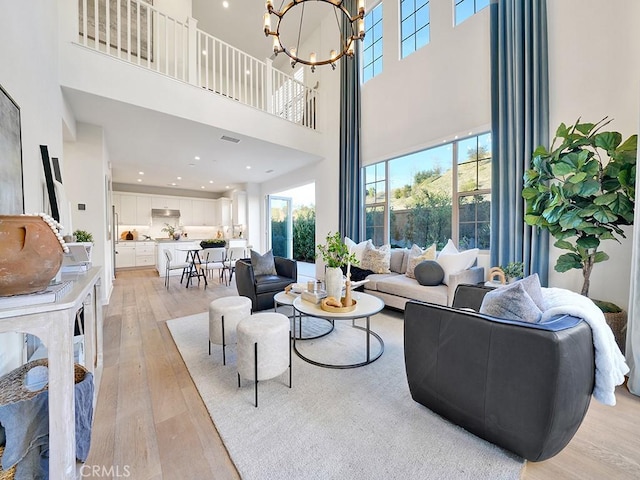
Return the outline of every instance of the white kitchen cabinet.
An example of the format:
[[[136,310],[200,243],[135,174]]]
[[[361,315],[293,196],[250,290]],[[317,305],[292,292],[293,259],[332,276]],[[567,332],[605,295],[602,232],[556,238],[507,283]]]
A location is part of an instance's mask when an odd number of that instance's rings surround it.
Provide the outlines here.
[[[120,225],[137,225],[137,199],[135,195],[122,194],[120,201]]]
[[[196,223],[193,223],[192,205],[193,201],[189,199],[179,199],[180,220],[180,224],[184,226],[188,226],[197,225]]]
[[[169,250],[172,255],[174,264],[177,263],[185,262],[187,253],[184,249],[192,247],[194,248],[198,246],[198,242],[192,242],[178,241],[176,242],[158,242],[156,252],[156,268],[160,276],[164,278],[166,265],[166,260],[164,250]],[[174,276],[183,274],[181,269],[180,269],[170,271],[170,275]]]
[[[207,225],[205,222],[205,212],[206,200],[197,200],[193,199],[192,202],[192,222],[190,225],[196,226],[200,226]]]
[[[135,267],[136,265],[136,248],[135,242],[120,242],[116,244],[116,268]]]
[[[117,215],[116,222],[120,223],[121,203],[121,194],[113,192],[112,195],[112,203],[115,208],[115,212]]]
[[[215,202],[214,215],[215,215],[213,224],[217,226],[231,226],[231,199],[224,197],[217,199],[213,201]]]
[[[147,196],[136,196],[136,225],[149,225],[151,220],[151,197]]]
[[[156,261],[156,247],[155,242],[136,242],[135,249],[135,260],[136,266],[140,267],[147,266],[154,266]]]
[[[214,226],[218,225],[216,222],[216,202],[213,200],[205,200],[204,207],[203,221],[204,221],[203,225]]]
[[[180,201],[178,197],[173,197],[157,196],[155,195],[151,197],[152,208],[165,209],[180,209]]]
[[[247,225],[247,196],[246,192],[242,191],[238,191],[234,193],[232,209],[233,212],[232,217],[232,221],[234,225]]]

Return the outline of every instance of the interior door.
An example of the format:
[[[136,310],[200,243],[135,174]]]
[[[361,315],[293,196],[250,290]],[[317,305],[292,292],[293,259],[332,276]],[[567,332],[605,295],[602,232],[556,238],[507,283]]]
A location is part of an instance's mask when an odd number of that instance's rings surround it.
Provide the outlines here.
[[[270,220],[269,225],[269,242],[274,255],[289,258],[293,258],[293,232],[292,209],[292,198],[286,197],[269,195],[268,199]]]

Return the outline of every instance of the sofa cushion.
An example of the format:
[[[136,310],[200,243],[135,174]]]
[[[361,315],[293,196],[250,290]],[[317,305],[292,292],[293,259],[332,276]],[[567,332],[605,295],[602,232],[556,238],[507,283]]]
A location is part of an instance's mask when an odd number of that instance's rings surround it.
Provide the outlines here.
[[[386,280],[393,277],[400,276],[400,274],[393,272],[385,274],[378,274],[374,273],[369,275],[366,277],[367,281],[364,285],[365,290],[377,290],[377,286],[379,281]]]
[[[390,259],[391,249],[389,243],[377,248],[370,243],[369,243],[365,247],[362,260],[360,267],[364,269],[369,269],[376,273],[390,273]]]
[[[350,252],[354,254],[359,264],[361,264],[363,255],[365,249],[367,244],[371,243],[371,240],[369,239],[359,243],[355,243],[353,240],[346,236],[345,236],[344,240],[345,244]]]
[[[416,300],[424,302],[434,303],[442,305],[447,305],[448,293],[448,289],[446,285],[428,286],[422,286],[414,279],[409,278],[405,275],[394,275],[383,279],[379,279],[376,283],[377,291],[397,296]]]
[[[440,265],[434,260],[425,260],[416,265],[414,272],[416,279],[420,285],[427,286],[433,286],[441,284],[444,277],[444,271]]]
[[[400,273],[405,273],[402,271],[402,267],[405,262],[405,257],[407,250],[402,248],[395,248],[391,249],[390,258],[390,264],[389,268],[391,272]]]
[[[459,252],[451,240],[449,240],[447,244],[441,251],[436,260],[444,270],[444,276],[443,283],[447,285],[449,284],[449,276],[451,275],[467,269],[474,265],[476,261],[479,249],[475,248]]]
[[[263,255],[251,249],[251,265],[253,266],[254,274],[255,276],[264,275],[278,275],[275,267],[275,263],[272,250],[270,250]]]
[[[416,265],[423,261],[428,260],[435,260],[436,256],[436,245],[435,243],[423,251],[418,245],[414,244],[409,252],[407,266],[406,271],[406,275],[410,278],[416,278],[414,272]]]
[[[503,286],[489,292],[485,295],[480,308],[481,313],[504,319],[523,321],[531,323],[539,323],[542,312],[527,292],[522,282],[515,282],[515,283]]]

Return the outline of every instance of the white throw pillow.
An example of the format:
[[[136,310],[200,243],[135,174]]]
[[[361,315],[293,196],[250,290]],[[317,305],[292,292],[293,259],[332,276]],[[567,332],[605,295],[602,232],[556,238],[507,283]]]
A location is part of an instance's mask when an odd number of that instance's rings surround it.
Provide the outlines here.
[[[406,272],[406,276],[410,278],[415,278],[414,270],[417,265],[423,261],[428,260],[435,260],[436,256],[436,245],[435,243],[423,251],[418,245],[414,244],[408,254],[408,260]]]
[[[447,285],[449,284],[449,276],[467,269],[471,267],[476,261],[479,250],[478,248],[471,249],[459,252],[453,243],[451,239],[450,239],[445,247],[441,251],[436,260],[443,269],[445,274],[444,276],[443,283]]]
[[[358,261],[360,267],[361,265],[363,256],[366,246],[371,243],[370,239],[364,241],[356,244],[353,240],[346,236],[345,235],[344,241],[349,251],[353,253]]]
[[[376,273],[390,273],[390,263],[391,249],[389,244],[386,244],[378,248],[374,247],[372,243],[367,243],[365,249],[360,267],[361,268],[370,270]]]

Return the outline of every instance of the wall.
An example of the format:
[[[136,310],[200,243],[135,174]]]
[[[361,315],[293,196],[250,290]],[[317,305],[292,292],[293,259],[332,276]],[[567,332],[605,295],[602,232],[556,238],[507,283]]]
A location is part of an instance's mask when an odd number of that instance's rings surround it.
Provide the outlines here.
[[[58,17],[57,1],[35,0],[30,2],[3,1],[0,19],[0,83],[20,107],[25,207],[25,212],[39,212],[43,210],[42,186],[44,178],[39,145],[48,145],[50,153],[62,155],[62,132],[61,123],[62,101],[58,81],[57,24],[50,19]],[[0,336],[0,376],[21,363],[22,335],[5,334]]]
[[[607,128],[621,132],[625,139],[630,135],[638,132],[638,121],[640,101],[640,32],[637,28],[637,21],[640,16],[640,2],[633,0],[619,0],[615,2],[603,2],[596,0],[565,0],[561,2],[547,2],[548,19],[550,104],[550,128],[552,136],[560,122],[572,123],[580,117],[585,121],[594,122],[606,116],[615,119]],[[590,296],[614,302],[626,309],[628,302],[633,228],[629,227],[624,229],[628,238],[620,244],[611,240],[603,242],[602,248],[609,254],[610,260],[594,266],[591,278]],[[565,287],[578,292],[583,284],[581,271],[575,270],[561,274],[553,270],[557,257],[564,252],[551,246],[549,285]]]
[[[111,212],[106,200],[107,179],[111,177],[108,167],[109,156],[102,127],[77,122],[75,142],[65,141],[64,146],[65,170],[65,187],[68,199],[71,205],[72,219],[74,230],[85,230],[93,234],[94,242],[92,257],[92,263],[103,267],[104,273],[103,290],[103,302],[107,303],[112,287],[111,277],[113,272],[112,245],[113,238],[107,239],[107,215]],[[77,204],[84,204],[86,209],[80,211]]]
[[[431,26],[430,43],[403,59],[400,59],[399,2],[383,2],[383,71],[362,86],[362,119],[363,165],[369,164],[426,148],[442,142],[453,140],[454,136],[489,130],[491,120],[489,9],[485,8],[458,26],[453,26],[452,0],[430,0]],[[369,1],[367,8],[375,4]]]

